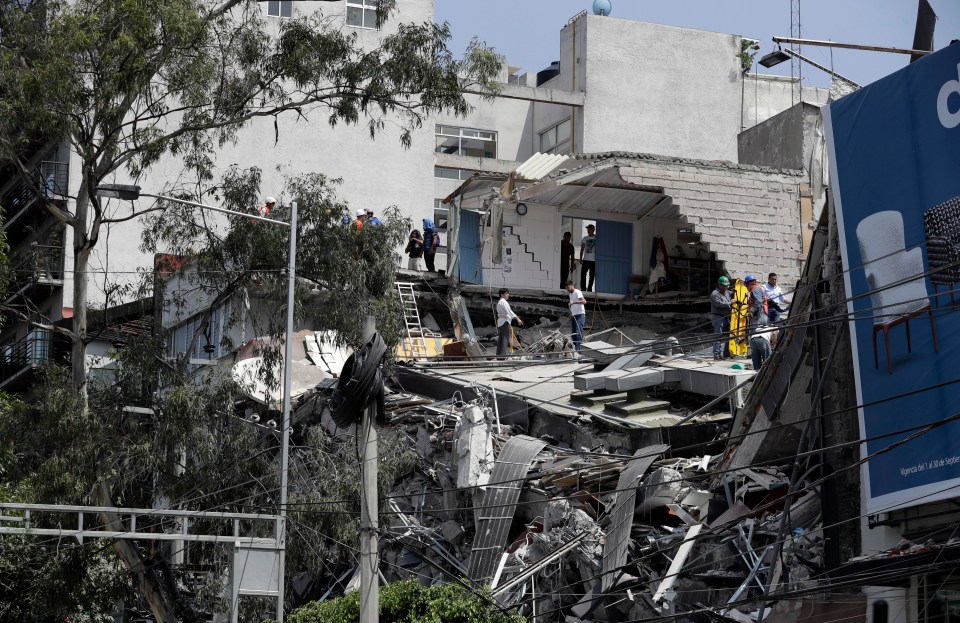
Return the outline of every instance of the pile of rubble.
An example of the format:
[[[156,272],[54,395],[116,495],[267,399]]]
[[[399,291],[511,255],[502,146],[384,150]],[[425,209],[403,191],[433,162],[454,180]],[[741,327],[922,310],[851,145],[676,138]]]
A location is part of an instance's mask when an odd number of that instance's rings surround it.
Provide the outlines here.
[[[381,542],[382,572],[386,581],[415,578],[424,583],[463,583],[472,588],[489,587],[497,602],[537,621],[610,621],[643,619],[670,614],[708,613],[734,621],[757,620],[759,604],[782,593],[809,588],[823,565],[823,538],[819,497],[808,484],[777,465],[724,470],[719,456],[677,456],[666,443],[643,447],[630,456],[608,453],[603,447],[571,449],[525,435],[500,422],[493,397],[483,394],[469,404],[456,397],[438,403],[411,394],[391,393],[386,400],[387,423],[410,442],[420,458],[420,467],[396,485],[380,508],[386,514]]]

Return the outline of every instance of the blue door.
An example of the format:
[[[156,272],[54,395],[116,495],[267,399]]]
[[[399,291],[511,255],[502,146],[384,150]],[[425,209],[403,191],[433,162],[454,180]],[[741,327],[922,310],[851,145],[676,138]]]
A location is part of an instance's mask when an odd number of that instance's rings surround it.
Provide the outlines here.
[[[460,281],[477,284],[483,284],[483,276],[480,260],[481,256],[480,249],[480,213],[461,209],[459,223],[458,246],[458,271]]]
[[[627,294],[629,281],[632,274],[632,260],[633,224],[624,222],[596,220],[597,232],[596,268],[597,274],[595,290],[600,293],[617,294]]]

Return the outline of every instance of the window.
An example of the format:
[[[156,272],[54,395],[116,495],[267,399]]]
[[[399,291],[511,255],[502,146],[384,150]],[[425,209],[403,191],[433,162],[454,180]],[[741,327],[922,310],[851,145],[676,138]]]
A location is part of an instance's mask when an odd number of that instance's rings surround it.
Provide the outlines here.
[[[568,154],[571,150],[571,119],[566,119],[560,123],[540,133],[540,151],[544,153]]]
[[[436,129],[436,152],[441,153],[483,158],[497,158],[497,132],[447,126],[437,124]]]
[[[274,17],[291,18],[292,16],[293,0],[268,0],[268,15]]]
[[[457,180],[465,180],[470,178],[475,172],[471,170],[445,167],[435,167],[435,177],[439,178]]]
[[[347,0],[346,5],[347,9],[346,14],[346,21],[347,25],[360,28],[374,29],[378,29],[377,16],[378,0]]]
[[[170,353],[173,358],[186,353],[196,333],[200,332],[187,359],[217,359],[227,354],[230,350],[229,338],[225,337],[230,325],[231,307],[229,300],[213,310],[210,316],[208,325],[204,325],[204,314],[200,313],[192,317],[172,331],[170,337]],[[205,349],[208,345],[214,349],[208,353]],[[189,369],[195,369],[192,365]]]
[[[442,203],[442,199],[435,199],[434,206],[433,220],[437,232],[441,235],[440,239],[441,241],[438,249],[442,251],[446,249],[447,245],[445,243],[447,240],[449,216],[449,209],[446,205]]]

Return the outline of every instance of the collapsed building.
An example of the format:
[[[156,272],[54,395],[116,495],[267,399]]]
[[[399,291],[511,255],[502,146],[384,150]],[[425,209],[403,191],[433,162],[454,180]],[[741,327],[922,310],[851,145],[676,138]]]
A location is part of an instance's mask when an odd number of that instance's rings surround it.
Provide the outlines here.
[[[381,506],[388,526],[381,534],[381,572],[386,580],[415,578],[425,583],[458,582],[473,590],[488,586],[496,602],[538,621],[705,620],[741,621],[866,620],[867,603],[848,561],[859,554],[855,415],[829,417],[856,403],[844,378],[846,324],[818,322],[839,292],[835,233],[826,210],[811,240],[810,257],[794,294],[794,307],[780,346],[760,371],[716,366],[699,358],[692,341],[663,339],[611,344],[609,334],[585,343],[596,359],[588,363],[565,359],[413,361],[394,367],[387,388],[384,428],[398,431],[419,454],[419,466],[396,484]],[[332,388],[320,387],[303,397],[294,422],[319,422],[333,434],[340,434],[327,403]],[[339,575],[314,579],[326,597],[348,590],[354,570],[346,564]]]

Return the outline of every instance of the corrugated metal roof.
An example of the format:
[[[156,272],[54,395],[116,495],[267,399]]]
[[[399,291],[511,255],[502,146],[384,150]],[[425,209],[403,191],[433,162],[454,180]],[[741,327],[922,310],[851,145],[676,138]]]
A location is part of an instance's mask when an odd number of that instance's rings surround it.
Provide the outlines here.
[[[481,584],[488,584],[494,573],[507,541],[523,482],[532,461],[548,443],[521,434],[510,438],[504,446],[494,465],[486,490],[483,503],[476,512],[476,536],[468,563],[470,579]]]
[[[565,209],[576,209],[640,217],[675,218],[678,213],[670,198],[664,195],[661,188],[633,184],[623,180],[615,163],[611,162],[609,168],[603,168],[587,175],[582,175],[587,167],[581,167],[552,178],[556,182],[552,184],[536,185],[527,189],[528,194],[525,199],[535,203],[553,205]],[[564,181],[568,178],[574,178],[571,182]]]
[[[521,179],[534,181],[538,181],[558,168],[565,163],[570,160],[570,156],[557,154],[546,154],[537,152],[516,169],[516,175],[517,179]]]

